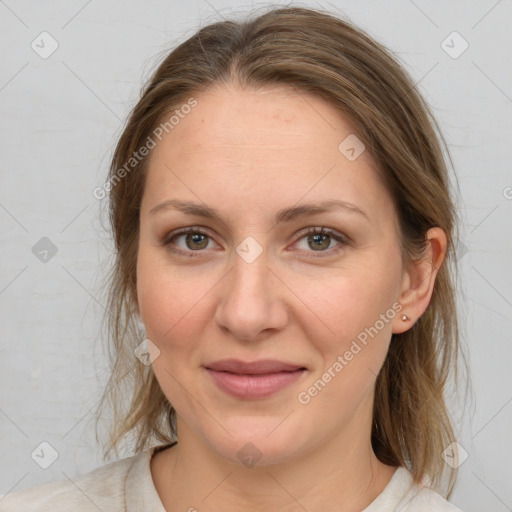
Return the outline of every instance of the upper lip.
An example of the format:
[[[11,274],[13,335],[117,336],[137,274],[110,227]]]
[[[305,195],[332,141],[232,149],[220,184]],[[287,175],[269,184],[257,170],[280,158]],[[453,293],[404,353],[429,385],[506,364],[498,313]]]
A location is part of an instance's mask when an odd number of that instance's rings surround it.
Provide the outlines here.
[[[294,371],[301,369],[305,369],[305,367],[300,365],[274,360],[267,359],[250,362],[234,359],[224,359],[205,365],[206,368],[211,370],[228,372],[238,374],[246,374],[253,375]]]

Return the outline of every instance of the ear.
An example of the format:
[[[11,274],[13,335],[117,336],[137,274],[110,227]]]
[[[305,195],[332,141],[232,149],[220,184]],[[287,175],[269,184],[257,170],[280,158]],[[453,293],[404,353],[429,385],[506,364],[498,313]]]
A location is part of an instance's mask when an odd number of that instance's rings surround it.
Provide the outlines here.
[[[430,229],[426,235],[427,242],[425,253],[419,260],[414,261],[409,264],[408,268],[404,269],[400,290],[400,296],[398,301],[403,307],[399,314],[394,318],[392,332],[396,334],[404,332],[411,328],[419,317],[424,313],[430,302],[432,295],[437,274],[445,259],[447,251],[447,238],[445,232],[440,228],[436,227]],[[405,321],[402,318],[404,314],[408,317]]]

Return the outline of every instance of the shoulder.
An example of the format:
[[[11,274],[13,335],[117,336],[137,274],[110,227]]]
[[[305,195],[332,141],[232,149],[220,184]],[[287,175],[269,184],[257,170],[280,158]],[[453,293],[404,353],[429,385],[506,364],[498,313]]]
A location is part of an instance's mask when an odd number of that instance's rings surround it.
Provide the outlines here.
[[[65,479],[14,492],[0,497],[0,512],[41,512],[51,510],[55,512],[77,510],[84,512],[101,510],[105,512],[125,510],[125,482],[130,469],[136,461],[148,456],[147,451],[134,456],[109,463],[85,474],[72,478]]]
[[[405,467],[399,467],[394,474],[388,485],[372,504],[363,512],[379,512],[400,510],[400,512],[463,512],[458,508],[451,504],[439,494],[427,486],[427,481],[422,482],[422,484],[414,484],[411,473]]]
[[[404,502],[404,506],[401,512],[463,512],[453,504],[451,504],[438,493],[428,488],[421,488],[415,487],[411,494]]]
[[[422,484],[412,484],[412,476],[408,470],[401,468],[401,472],[398,476],[402,484],[402,489],[408,489],[407,493],[400,502],[400,510],[403,512],[463,512],[458,508],[451,504],[437,492],[428,487],[428,478],[423,479]]]

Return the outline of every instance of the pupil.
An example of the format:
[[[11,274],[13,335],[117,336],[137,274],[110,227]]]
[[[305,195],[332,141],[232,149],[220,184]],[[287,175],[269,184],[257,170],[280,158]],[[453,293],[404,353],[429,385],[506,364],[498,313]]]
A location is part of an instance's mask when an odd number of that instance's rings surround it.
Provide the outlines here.
[[[325,241],[329,235],[321,234],[317,234],[312,236],[315,241],[315,246],[318,248],[326,248],[325,243],[322,247],[322,242],[326,242]],[[327,242],[327,246],[329,245]]]

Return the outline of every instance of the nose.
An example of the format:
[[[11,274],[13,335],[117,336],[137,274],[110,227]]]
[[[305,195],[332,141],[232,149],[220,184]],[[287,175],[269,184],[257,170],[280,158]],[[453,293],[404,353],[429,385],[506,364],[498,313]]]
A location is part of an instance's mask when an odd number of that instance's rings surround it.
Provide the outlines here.
[[[282,295],[284,288],[272,269],[268,267],[264,251],[256,260],[249,263],[237,254],[234,255],[234,261],[231,270],[223,280],[222,295],[215,312],[215,321],[221,329],[228,332],[237,340],[250,341],[258,341],[273,331],[277,331],[283,328],[288,320],[288,312]]]

